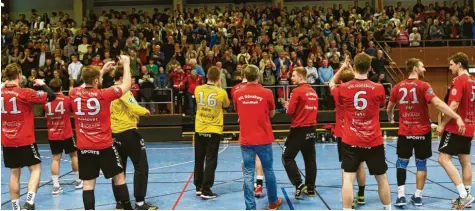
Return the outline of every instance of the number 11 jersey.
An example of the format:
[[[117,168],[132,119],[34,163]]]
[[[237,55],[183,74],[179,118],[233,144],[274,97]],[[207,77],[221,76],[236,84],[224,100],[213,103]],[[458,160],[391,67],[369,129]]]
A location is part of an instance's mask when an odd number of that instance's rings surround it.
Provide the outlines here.
[[[380,118],[380,107],[385,107],[385,94],[383,86],[372,82],[368,80],[364,80],[354,79],[340,86],[340,90],[339,100],[342,105],[345,112],[344,123],[343,137],[342,141],[350,145],[360,147],[375,147],[383,144],[383,139],[380,127],[379,116]]]
[[[99,89],[88,87],[85,88],[79,87],[71,90],[70,95],[72,102],[72,106],[75,119],[75,128],[77,139],[77,148],[83,150],[83,149],[92,150],[99,150],[107,148],[113,145],[110,110],[111,104],[112,101],[121,97],[122,95],[122,91],[120,87],[116,87],[104,89]]]

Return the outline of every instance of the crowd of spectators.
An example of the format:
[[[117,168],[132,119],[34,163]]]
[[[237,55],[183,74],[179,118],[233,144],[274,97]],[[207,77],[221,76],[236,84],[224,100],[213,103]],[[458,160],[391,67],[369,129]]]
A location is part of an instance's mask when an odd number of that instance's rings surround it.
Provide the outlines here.
[[[61,12],[41,15],[34,9],[30,18],[22,14],[15,20],[6,13],[2,13],[2,66],[12,63],[20,63],[25,78],[23,86],[31,86],[34,79],[45,79],[47,83],[53,78],[62,78],[64,92],[80,84],[81,67],[88,65],[100,66],[122,54],[130,54],[132,75],[134,79],[133,92],[138,101],[145,103],[170,101],[172,90],[175,113],[194,113],[193,93],[196,86],[206,82],[206,73],[209,67],[216,66],[222,69],[221,77],[223,88],[228,89],[241,81],[241,72],[243,64],[255,64],[261,69],[261,83],[266,86],[288,85],[293,68],[300,66],[307,68],[309,84],[326,86],[346,55],[352,57],[358,53],[364,52],[374,57],[370,77],[376,82],[384,82],[385,65],[393,64],[386,59],[382,50],[388,51],[391,47],[405,46],[440,45],[447,39],[475,39],[474,13],[465,0],[462,6],[455,2],[450,6],[447,1],[424,5],[418,0],[414,6],[404,8],[399,1],[395,6],[385,6],[381,12],[366,2],[362,5],[357,1],[345,8],[341,5],[334,4],[331,8],[312,6],[279,9],[270,4],[260,5],[230,5],[223,8],[207,6],[197,9],[186,8],[183,12],[167,10],[161,12],[157,9],[151,14],[133,8],[129,11],[106,10],[98,14],[91,10],[81,23],[76,23],[68,14]],[[327,89],[321,87],[317,89],[322,101],[322,108],[333,108]],[[170,107],[163,103],[156,107],[151,104],[151,112],[156,113],[170,113]],[[277,104],[287,96],[284,89],[274,87]],[[105,75],[102,87],[113,86],[112,76]],[[423,40],[441,41],[424,44]]]

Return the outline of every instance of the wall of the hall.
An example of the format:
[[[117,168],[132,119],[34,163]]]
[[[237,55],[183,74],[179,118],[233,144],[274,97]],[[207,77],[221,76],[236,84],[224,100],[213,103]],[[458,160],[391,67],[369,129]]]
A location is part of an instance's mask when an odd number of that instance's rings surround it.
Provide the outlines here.
[[[74,0],[12,0],[10,9],[13,19],[17,19],[19,14],[26,14],[28,18],[31,13],[31,9],[35,8],[41,13],[48,13],[49,16],[53,12],[62,11],[72,16],[73,14],[73,8]],[[284,0],[284,6],[288,7],[289,9],[296,6],[318,6],[331,7],[335,4],[343,4],[344,8],[348,8],[348,5],[353,5],[353,0],[337,0],[315,1],[300,1],[292,0],[286,1]],[[99,12],[110,9],[123,10],[130,10],[131,6],[98,7],[93,7],[94,0],[85,0],[87,10],[93,9],[94,11]],[[153,11],[153,8],[159,8],[162,12],[164,8],[171,8],[173,5],[167,5],[145,6],[134,5],[135,8],[146,11],[150,13]],[[398,1],[402,2],[404,7],[412,6],[415,1],[413,0],[383,0],[383,5],[395,5]],[[186,4],[186,0],[184,0],[185,8],[195,8],[202,7],[204,4],[190,4],[190,0]],[[360,0],[360,5],[363,6],[365,2],[369,2],[372,4],[377,2],[377,0]],[[435,2],[435,0],[422,0],[422,3],[426,5]],[[222,4],[217,3],[215,4],[207,4],[208,6],[215,5],[222,7],[229,5],[228,3]],[[263,3],[247,3],[250,4],[264,4],[265,0],[262,0]],[[458,0],[461,5],[462,0]]]

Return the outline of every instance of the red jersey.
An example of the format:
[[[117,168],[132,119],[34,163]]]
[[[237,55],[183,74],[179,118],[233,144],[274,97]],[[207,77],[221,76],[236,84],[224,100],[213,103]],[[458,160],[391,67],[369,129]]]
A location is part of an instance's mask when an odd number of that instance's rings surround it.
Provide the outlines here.
[[[461,135],[458,131],[458,127],[455,120],[453,119],[445,126],[445,131],[467,137],[473,137],[475,129],[475,78],[466,74],[458,76],[454,79],[451,87],[448,102],[449,106],[452,101],[458,102],[459,106],[457,110],[457,114],[459,114],[464,122],[466,127],[465,133]]]
[[[299,84],[294,90],[293,88],[288,107],[286,114],[292,117],[291,124],[291,128],[301,127],[316,126],[317,122],[318,102],[318,96],[314,89],[308,84],[304,83],[305,84]]]
[[[195,88],[199,85],[203,84],[202,76],[198,75],[197,74],[194,78],[190,75],[189,74],[186,78],[185,82],[188,84],[188,91],[190,94],[194,94]]]
[[[247,83],[247,81],[243,81],[242,83],[237,84],[231,88],[231,98],[233,98],[235,92],[240,89],[245,87]]]
[[[130,88],[133,95],[135,97],[139,96],[140,86],[140,85],[134,82],[133,83],[131,86],[131,88]]]
[[[343,132],[343,137],[342,141],[347,144],[360,147],[375,147],[383,144],[383,139],[380,127],[379,117],[380,107],[385,106],[385,94],[383,86],[372,82],[368,80],[361,80],[355,79],[341,85],[339,92],[339,103],[343,104],[343,108],[345,112]]]
[[[241,145],[263,145],[272,143],[274,141],[274,137],[270,120],[269,114],[271,110],[275,110],[274,98],[271,90],[265,88],[259,84],[247,84],[245,87],[241,88],[234,93],[233,99],[234,105],[239,117],[240,129],[240,135],[239,140]]]
[[[1,140],[2,145],[6,147],[17,147],[26,146],[35,143],[34,124],[34,119],[33,104],[43,104],[47,102],[47,93],[42,91],[36,91],[31,89],[23,88],[14,85],[6,84],[1,90],[1,121],[2,125]]]
[[[77,145],[78,149],[99,150],[111,147],[113,144],[111,125],[110,109],[112,101],[121,97],[122,95],[122,91],[120,87],[113,87],[105,89],[99,89],[88,87],[85,88],[80,87],[72,89],[70,93],[75,120],[75,128],[77,139]]]
[[[179,90],[184,90],[185,86],[184,82],[186,78],[186,77],[185,73],[181,73],[175,72],[174,71],[170,73],[169,76],[173,84],[173,87],[178,89]],[[182,85],[178,87],[174,87],[179,85],[181,84]]]
[[[71,98],[62,94],[57,94],[56,100],[49,102],[44,105],[44,109],[46,113],[48,133],[48,139],[52,141],[59,140],[64,140],[73,137],[72,127],[70,119],[71,115]]]
[[[334,135],[337,137],[342,138],[343,134],[344,123],[345,111],[343,105],[344,104],[339,103],[339,96],[340,88],[338,85],[331,90],[331,95],[333,96],[334,100],[335,103],[336,101],[335,110],[336,119],[335,126]]]
[[[402,136],[421,136],[431,132],[430,118],[429,113],[428,105],[434,97],[436,97],[433,90],[429,84],[417,79],[406,79],[393,87],[389,100],[393,103],[397,104],[399,108],[399,129],[398,134]]]

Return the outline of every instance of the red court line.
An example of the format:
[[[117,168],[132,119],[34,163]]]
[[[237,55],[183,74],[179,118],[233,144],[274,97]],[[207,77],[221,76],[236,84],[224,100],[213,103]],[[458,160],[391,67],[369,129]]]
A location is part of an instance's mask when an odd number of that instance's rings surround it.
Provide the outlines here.
[[[190,182],[193,177],[194,173],[195,172],[192,172],[189,177],[186,183],[185,184],[185,185],[179,195],[172,208],[172,210],[175,210],[180,201]]]

